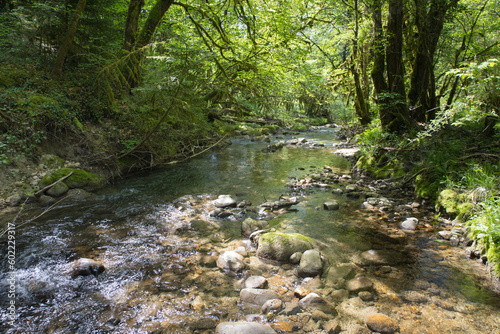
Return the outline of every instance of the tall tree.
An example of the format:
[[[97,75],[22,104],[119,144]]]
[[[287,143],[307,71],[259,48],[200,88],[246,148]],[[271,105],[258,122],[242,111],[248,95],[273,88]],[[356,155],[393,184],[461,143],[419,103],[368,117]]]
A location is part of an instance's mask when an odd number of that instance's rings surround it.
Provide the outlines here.
[[[374,84],[375,96],[379,111],[382,128],[385,132],[398,133],[402,132],[409,127],[409,114],[406,101],[404,77],[403,56],[402,57],[403,39],[402,33],[403,23],[403,5],[402,0],[389,0],[389,12],[386,38],[384,35],[382,21],[382,0],[374,0],[372,14],[373,24],[374,63],[371,75]]]
[[[422,122],[434,119],[438,106],[438,102],[436,96],[436,87],[434,69],[434,57],[448,10],[457,4],[458,0],[414,0],[414,23],[417,29],[416,39],[413,66],[411,74],[411,82],[408,95],[410,106],[412,110],[411,116],[415,121]]]
[[[73,18],[71,22],[59,47],[52,73],[53,77],[57,79],[61,76],[64,63],[75,34],[77,30],[79,20],[82,13],[84,9],[86,4],[86,0],[79,0],[77,5],[75,9],[75,13]]]
[[[144,1],[138,0],[130,0],[129,9],[125,31],[125,48],[131,52],[126,66],[127,75],[126,76],[128,85],[130,88],[134,88],[140,83],[140,65],[144,51],[144,47],[150,43],[155,31],[165,14],[172,4],[174,0],[157,0],[151,9],[137,37],[136,36],[139,15]]]
[[[359,15],[358,0],[354,0],[355,29],[352,50],[352,58],[351,73],[353,74],[355,86],[355,111],[357,115],[359,121],[362,125],[366,125],[371,122],[371,118],[369,112],[369,106],[366,100],[360,77],[359,68],[356,63],[362,62],[364,60],[360,60],[358,41],[359,35]]]

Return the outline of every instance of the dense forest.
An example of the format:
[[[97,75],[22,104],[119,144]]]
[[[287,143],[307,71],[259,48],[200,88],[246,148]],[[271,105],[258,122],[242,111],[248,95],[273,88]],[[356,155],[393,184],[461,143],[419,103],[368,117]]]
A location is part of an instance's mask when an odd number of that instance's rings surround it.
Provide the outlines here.
[[[375,176],[414,184],[418,196],[434,201],[445,212],[470,223],[472,235],[487,253],[490,262],[500,262],[500,140],[498,122],[500,107],[500,4],[498,0],[311,0],[218,0],[214,1],[170,0],[43,0],[1,0],[0,6],[0,165],[5,174],[21,163],[36,162],[43,153],[55,153],[65,158],[77,158],[85,166],[104,166],[115,176],[129,171],[158,166],[188,157],[215,144],[225,136],[244,131],[255,134],[271,131],[278,126],[301,130],[310,125],[333,123],[343,127],[347,137],[361,148],[356,165]],[[264,127],[248,126],[252,120],[267,123]],[[8,197],[9,188],[4,188],[1,196]]]

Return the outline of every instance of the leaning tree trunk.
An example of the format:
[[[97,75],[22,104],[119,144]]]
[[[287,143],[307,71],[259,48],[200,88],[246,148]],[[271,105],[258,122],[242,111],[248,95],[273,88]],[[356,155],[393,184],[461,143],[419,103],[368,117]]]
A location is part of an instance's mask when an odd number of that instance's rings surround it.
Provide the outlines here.
[[[150,43],[157,27],[159,25],[165,14],[174,1],[172,0],[157,0],[150,12],[137,38],[129,56],[126,67],[127,73],[127,81],[130,88],[134,88],[137,87],[140,81],[140,66],[144,51],[144,47]]]
[[[136,42],[136,37],[138,28],[138,24],[141,11],[144,4],[144,0],[130,0],[125,28],[124,45],[125,50],[131,51],[134,46]]]
[[[75,10],[75,14],[72,21],[70,23],[69,27],[59,48],[53,69],[52,74],[55,79],[59,79],[62,74],[62,69],[67,55],[75,34],[77,30],[79,19],[83,11],[86,4],[86,0],[79,0]]]

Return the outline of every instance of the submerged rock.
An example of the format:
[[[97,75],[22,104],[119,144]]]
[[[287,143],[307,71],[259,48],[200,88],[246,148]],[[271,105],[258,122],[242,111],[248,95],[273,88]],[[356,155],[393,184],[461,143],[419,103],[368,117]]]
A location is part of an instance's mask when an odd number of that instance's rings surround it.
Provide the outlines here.
[[[266,278],[262,276],[252,276],[248,278],[247,278],[245,282],[245,287],[247,288],[266,289],[268,288],[268,282]]]
[[[294,233],[287,233],[271,232],[269,233],[261,234],[258,239],[257,257],[284,262],[289,261],[291,255],[297,252],[304,252],[309,249],[313,249],[312,239],[303,235]]]
[[[340,207],[338,202],[334,201],[330,201],[323,204],[324,209],[327,210],[338,210]]]
[[[321,254],[315,249],[312,249],[305,251],[301,257],[299,266],[298,271],[298,277],[313,277],[317,275],[321,275],[323,271],[323,263],[321,258]]]
[[[217,267],[225,271],[239,272],[245,269],[246,265],[244,261],[244,257],[240,254],[234,251],[228,251],[221,254],[216,261]]]
[[[275,334],[276,332],[268,325],[264,325],[259,323],[253,322],[223,322],[218,324],[215,330],[215,334],[240,334],[244,333],[253,334]]]
[[[367,317],[366,322],[367,327],[374,332],[378,332],[384,334],[391,334],[395,333],[399,331],[399,327],[395,321],[389,317],[383,314],[377,313]]]
[[[246,218],[242,223],[241,228],[241,232],[242,236],[247,237],[249,237],[252,233],[256,231],[261,230],[268,226],[268,222],[264,220],[257,220],[250,218]]]
[[[97,276],[105,270],[105,268],[103,264],[97,261],[90,259],[86,258],[82,258],[73,262],[71,268],[71,278],[75,278],[79,276],[85,276],[92,275]]]
[[[368,291],[372,289],[373,287],[373,282],[369,279],[365,277],[357,277],[347,282],[346,287],[348,291],[353,293],[357,293],[361,291]]]
[[[246,288],[241,290],[240,295],[241,302],[247,303],[261,307],[269,300],[275,299],[279,299],[279,294],[274,291],[267,289],[260,289]]]

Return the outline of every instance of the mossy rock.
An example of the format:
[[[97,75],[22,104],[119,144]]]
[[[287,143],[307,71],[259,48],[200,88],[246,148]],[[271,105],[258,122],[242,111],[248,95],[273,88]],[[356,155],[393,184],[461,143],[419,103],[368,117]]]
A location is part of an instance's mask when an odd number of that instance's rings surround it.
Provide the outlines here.
[[[105,180],[102,176],[89,172],[80,169],[66,168],[62,168],[50,174],[45,176],[42,182],[42,186],[46,186],[53,183],[62,178],[73,172],[71,176],[63,181],[70,189],[76,188],[80,188],[89,191],[93,191],[101,188]]]
[[[439,193],[436,203],[436,210],[442,209],[448,214],[457,215],[458,211],[457,207],[460,203],[460,198],[459,193],[451,189],[445,189]]]
[[[290,129],[290,130],[295,131],[304,131],[308,130],[308,128],[305,124],[299,123],[295,123]]]
[[[439,190],[439,184],[440,183],[435,180],[429,178],[422,175],[418,175],[415,179],[415,191],[418,196],[425,199],[435,199],[437,194]]]
[[[436,210],[440,210],[441,208],[448,214],[453,215],[462,220],[470,216],[475,208],[474,204],[468,201],[467,195],[459,193],[451,189],[445,189],[439,193],[439,195],[436,201]]]
[[[309,249],[313,249],[313,240],[309,237],[295,233],[287,233],[271,232],[263,234],[259,237],[257,253],[258,257],[277,261],[288,262],[291,255],[297,252],[304,252]]]
[[[395,159],[391,160],[386,163],[382,161],[387,158],[384,155],[377,160],[374,156],[368,155],[362,155],[358,160],[356,164],[358,167],[365,170],[375,177],[384,179],[387,178],[392,178],[401,177],[407,174],[404,164],[401,160]]]

